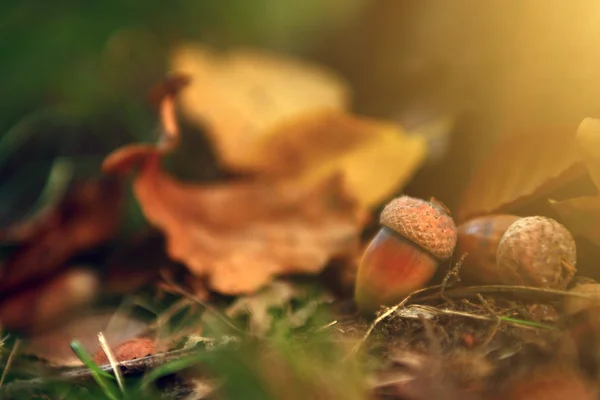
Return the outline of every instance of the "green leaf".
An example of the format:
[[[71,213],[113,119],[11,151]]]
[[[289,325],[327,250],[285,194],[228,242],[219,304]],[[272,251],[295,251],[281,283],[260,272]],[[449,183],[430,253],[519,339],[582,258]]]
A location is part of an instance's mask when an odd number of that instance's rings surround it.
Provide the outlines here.
[[[140,390],[145,390],[152,383],[162,377],[179,372],[183,370],[191,367],[208,358],[204,353],[200,353],[191,356],[187,356],[170,362],[156,368],[152,370],[144,376],[140,384]]]

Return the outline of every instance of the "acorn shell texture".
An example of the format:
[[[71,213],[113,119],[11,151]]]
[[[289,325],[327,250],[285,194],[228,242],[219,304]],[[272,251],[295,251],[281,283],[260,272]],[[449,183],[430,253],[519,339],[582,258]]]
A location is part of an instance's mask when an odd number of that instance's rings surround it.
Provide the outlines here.
[[[509,227],[499,243],[497,256],[498,266],[498,272],[505,284],[529,285],[549,288],[564,289],[572,279],[576,271],[576,244],[571,234],[563,225],[552,219],[539,216],[520,218]]]
[[[457,242],[457,229],[452,217],[439,205],[423,200],[406,196],[402,196],[391,201],[383,210],[380,217],[380,223],[388,227],[407,239],[411,241],[430,253],[439,260],[445,260],[451,257]]]

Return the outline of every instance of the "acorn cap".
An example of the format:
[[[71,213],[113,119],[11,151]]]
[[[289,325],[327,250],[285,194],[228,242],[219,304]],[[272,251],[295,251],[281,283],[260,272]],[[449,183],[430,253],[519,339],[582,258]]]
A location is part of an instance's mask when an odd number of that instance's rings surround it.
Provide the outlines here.
[[[431,202],[407,196],[402,196],[391,201],[383,210],[380,217],[380,223],[401,235],[430,253],[439,260],[445,260],[451,257],[457,242],[457,228],[452,218],[443,207]]]

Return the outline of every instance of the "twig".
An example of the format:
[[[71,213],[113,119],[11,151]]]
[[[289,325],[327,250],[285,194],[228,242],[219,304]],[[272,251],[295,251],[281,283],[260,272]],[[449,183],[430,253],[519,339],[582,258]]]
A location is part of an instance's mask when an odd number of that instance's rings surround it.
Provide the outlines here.
[[[452,266],[451,267],[446,274],[442,282],[440,292],[440,296],[446,301],[451,304],[455,304],[449,299],[445,295],[445,290],[447,286],[460,282],[459,273],[465,258],[469,254],[465,252],[460,258],[457,263]],[[450,278],[454,277],[456,279],[452,282],[450,282]]]
[[[561,259],[561,263],[563,267],[564,268],[570,273],[568,274],[574,275],[576,272],[577,271],[575,267],[569,262],[563,259],[562,261]]]
[[[433,289],[437,289],[441,286],[439,285],[429,287],[427,288],[421,289],[411,293],[395,306],[389,307],[381,314],[378,316],[370,326],[365,334],[353,348],[350,353],[350,355],[356,354],[359,350],[361,346],[365,343],[367,339],[376,326],[382,321],[388,317],[399,309],[405,306],[408,302],[410,300],[417,295]]]
[[[460,311],[445,309],[441,309],[431,306],[414,304],[406,307],[405,309],[419,309],[427,311],[429,313],[434,314],[456,316],[479,320],[486,321],[495,321],[495,319],[486,315],[482,315],[471,313],[464,311]],[[538,329],[555,330],[556,328],[536,322],[516,319],[508,317],[498,316],[499,319],[508,325],[525,329]],[[406,318],[404,315],[399,314],[399,317]]]
[[[166,282],[170,284],[173,290],[186,297],[201,305],[207,311],[215,316],[230,327],[235,330],[243,334],[246,333],[230,321],[229,319],[214,308],[202,300],[192,293],[183,288],[166,275],[161,271],[160,275]]]
[[[124,389],[123,378],[120,370],[117,365],[118,363],[114,354],[110,348],[104,335],[103,332],[99,332],[98,335],[99,342],[102,349],[106,355],[108,359],[110,366],[113,371],[118,385],[122,393],[124,393]]]
[[[487,346],[492,341],[498,330],[501,325],[501,320],[497,314],[493,309],[489,303],[481,294],[477,294],[477,296],[480,301],[485,309],[492,315],[496,322],[490,333],[486,339],[482,344],[483,347]]]
[[[434,359],[438,359],[442,354],[442,349],[440,343],[437,339],[434,332],[432,324],[422,314],[418,314],[419,319],[423,326],[425,330],[426,337],[428,338],[429,344],[429,349],[433,351]]]
[[[154,322],[148,326],[148,330],[156,330],[165,325],[170,320],[174,317],[173,316],[182,310],[186,307],[190,306],[195,308],[197,303],[188,298],[187,296],[183,298],[178,300],[174,303],[169,306],[166,310],[159,314]]]
[[[482,293],[504,293],[528,295],[547,296],[551,297],[560,296],[578,297],[588,299],[594,299],[593,295],[560,290],[523,286],[499,285],[486,285],[484,286],[474,286],[449,289],[444,291],[443,296],[452,298],[461,297],[477,296]],[[430,287],[418,290],[410,294],[398,304],[394,306],[386,308],[384,312],[377,317],[369,327],[367,331],[350,352],[350,355],[356,354],[360,348],[366,341],[376,326],[382,321],[398,310],[414,300],[425,301],[443,298],[440,292],[424,296],[419,296],[425,293],[436,289],[440,289],[443,285],[436,285]],[[504,322],[507,319],[501,317]]]
[[[2,388],[2,386],[6,377],[7,373],[15,355],[20,345],[21,341],[20,339],[16,339],[12,349],[10,353],[4,368],[2,375],[0,379],[0,388]]]
[[[474,286],[455,288],[444,291],[444,296],[453,298],[460,297],[476,297],[478,293],[505,293],[527,295],[532,295],[552,297],[560,296],[575,297],[587,299],[596,299],[593,295],[568,291],[552,289],[524,286],[498,285],[486,285],[482,286]],[[416,300],[423,301],[427,301],[437,299],[441,297],[439,293],[435,293],[427,296],[420,297]]]
[[[55,376],[12,381],[2,388],[0,392],[0,398],[8,397],[12,393],[16,393],[21,390],[44,386],[50,383],[63,382],[69,382],[73,383],[82,382],[93,377],[90,369],[86,367],[78,367],[59,374]],[[161,353],[132,360],[123,361],[119,364],[125,375],[133,375],[142,373],[186,356],[192,356],[200,350],[192,348],[193,349],[184,349]],[[114,371],[110,365],[97,366],[101,370],[109,373]]]
[[[326,324],[323,326],[319,327],[314,330],[316,332],[320,332],[325,330],[337,324],[338,322],[339,321],[335,320],[331,322]]]

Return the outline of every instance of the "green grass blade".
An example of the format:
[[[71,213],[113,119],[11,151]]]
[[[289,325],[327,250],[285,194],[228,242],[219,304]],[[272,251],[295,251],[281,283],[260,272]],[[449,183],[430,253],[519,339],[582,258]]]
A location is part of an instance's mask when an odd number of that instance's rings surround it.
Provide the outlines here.
[[[176,373],[193,366],[206,359],[205,353],[185,357],[172,361],[152,370],[145,375],[140,384],[140,390],[145,390],[151,383],[164,376]]]
[[[534,327],[542,329],[551,330],[556,330],[556,328],[552,326],[532,321],[517,319],[509,317],[502,317],[502,316],[498,319],[516,324]]]
[[[99,368],[88,353],[78,341],[75,340],[71,342],[71,348],[84,364],[90,371],[92,376],[99,386],[100,386],[107,398],[111,400],[119,400],[120,396],[120,392],[114,381],[113,383],[114,378],[111,374]]]

